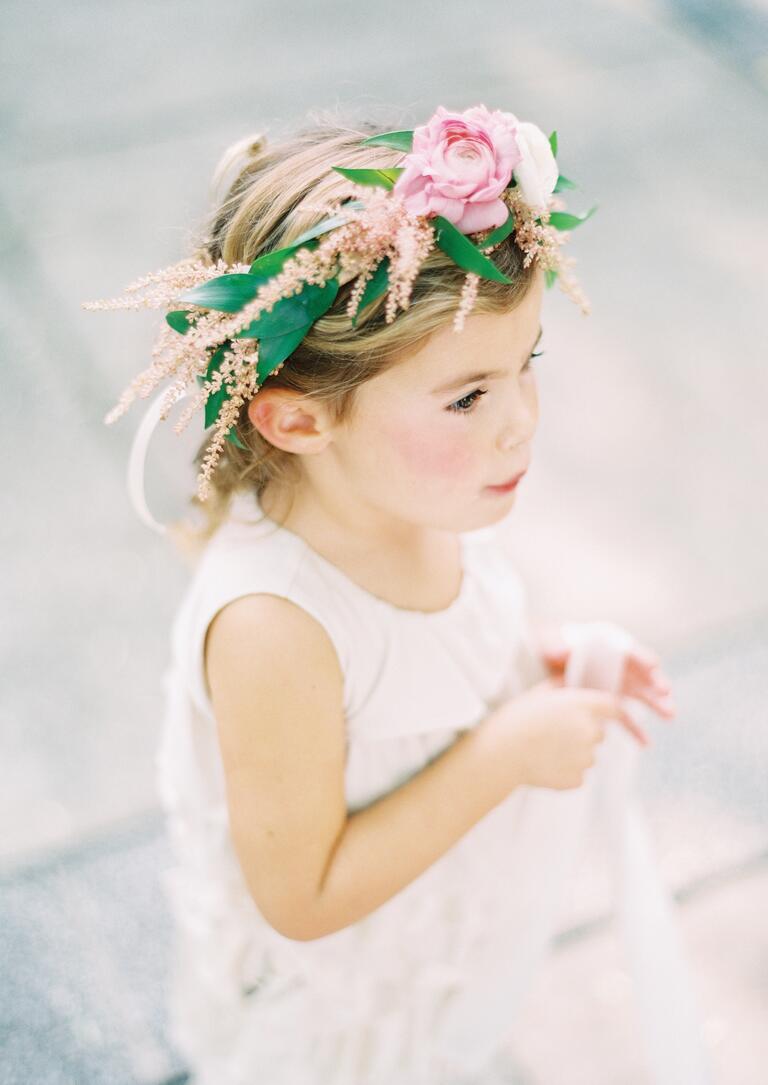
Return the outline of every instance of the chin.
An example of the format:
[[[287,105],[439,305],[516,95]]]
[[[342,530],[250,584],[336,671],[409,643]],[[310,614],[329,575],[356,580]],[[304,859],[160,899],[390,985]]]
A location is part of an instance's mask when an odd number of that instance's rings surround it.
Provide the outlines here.
[[[490,508],[485,511],[485,522],[490,525],[494,524],[502,520],[510,514],[516,503],[516,491],[512,491],[509,495],[496,495],[495,500],[489,502]]]
[[[454,529],[459,532],[478,530],[485,527],[493,526],[510,515],[516,502],[516,489],[507,494],[492,495],[474,508],[469,516],[464,518],[464,522]]]

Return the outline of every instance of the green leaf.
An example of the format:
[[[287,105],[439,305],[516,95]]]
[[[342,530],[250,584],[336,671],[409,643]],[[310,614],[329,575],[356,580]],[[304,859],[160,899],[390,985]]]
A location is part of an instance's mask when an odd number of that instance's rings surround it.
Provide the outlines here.
[[[230,340],[225,340],[213,353],[210,358],[204,377],[198,378],[202,381],[211,381],[214,374],[219,368],[225,352],[230,346]]]
[[[179,295],[179,300],[190,302],[202,307],[231,313],[239,311],[246,304],[254,298],[261,284],[256,277],[246,273],[234,273],[223,275],[192,288]]]
[[[547,288],[551,288],[554,284],[557,277],[557,271],[552,269],[546,269],[545,272],[545,284]]]
[[[573,189],[579,187],[576,184],[563,175],[559,175],[555,186],[553,190],[555,193],[566,189]]]
[[[259,385],[292,353],[303,339],[312,326],[311,322],[283,334],[259,339],[259,355],[256,368],[257,376]]]
[[[183,310],[175,310],[167,313],[165,317],[166,321],[172,329],[183,335],[185,334],[194,323],[194,319],[192,318],[191,314]]]
[[[404,171],[404,167],[397,167],[385,168],[381,168],[377,171],[382,174],[394,184]]]
[[[379,264],[371,278],[367,283],[360,300],[356,311],[352,318],[352,327],[356,327],[358,314],[367,306],[387,291],[389,286],[389,257],[385,256]]]
[[[433,220],[437,245],[462,268],[492,280],[505,283],[511,283],[510,279],[462,233],[448,220],[441,216],[436,216]]]
[[[259,286],[281,272],[284,264],[295,252],[300,245],[296,244],[261,255],[250,265],[249,274],[259,278]],[[308,244],[307,248],[312,248]]]
[[[223,382],[218,391],[209,396],[205,406],[205,413],[204,428],[209,428],[216,422],[221,408],[230,397],[230,389]],[[228,341],[214,352],[209,363],[205,378],[197,377],[201,384],[206,380],[211,380],[213,375],[219,368],[225,352],[230,345]],[[235,423],[233,424],[225,436],[227,440],[243,450],[247,450],[247,446],[243,444],[237,436]]]
[[[564,230],[573,229],[588,219],[597,209],[598,205],[594,205],[589,211],[582,214],[573,214],[566,212],[555,211],[550,214],[549,224],[560,230]]]
[[[413,136],[413,130],[408,130],[404,131],[394,131],[368,137],[362,141],[361,145],[380,145],[406,152],[412,152]]]
[[[221,387],[209,396],[205,404],[205,415],[204,425],[207,429],[216,421],[221,407],[231,394],[226,384],[222,383]],[[204,380],[211,381],[213,376],[219,369],[225,352],[229,345],[228,341],[214,352],[209,363]]]
[[[513,213],[510,210],[507,218],[504,223],[492,230],[485,240],[481,241],[478,247],[483,249],[491,245],[494,245],[504,240],[513,231],[515,222]]]
[[[317,244],[310,244],[314,239],[327,232],[350,221],[350,216],[344,215],[343,210],[338,214],[325,219],[307,230],[288,246],[262,255],[253,262],[249,270],[250,274],[261,276],[264,281],[279,273],[282,269],[285,262],[302,246],[312,250]],[[352,199],[342,204],[342,209],[359,209],[364,207],[362,201]]]
[[[398,177],[403,171],[401,167],[384,168],[355,169],[333,166],[334,170],[350,180],[358,184],[376,186],[391,190]]]
[[[553,131],[549,137],[549,141],[553,156],[557,157],[558,149],[558,141],[557,132]]]
[[[338,277],[327,280],[326,285],[304,283],[299,294],[277,300],[270,311],[263,311],[248,325],[237,334],[236,338],[264,338],[279,336],[315,321],[329,309],[336,297],[339,287]]]
[[[205,406],[205,420],[204,424],[206,429],[210,427],[216,422],[219,412],[223,405],[229,398],[229,390],[224,384],[218,392],[209,397]]]
[[[290,248],[295,249],[303,245],[310,240],[350,221],[350,216],[340,213],[322,221],[315,226],[310,228],[301,235],[291,244]],[[359,201],[355,201],[357,206],[363,206]]]

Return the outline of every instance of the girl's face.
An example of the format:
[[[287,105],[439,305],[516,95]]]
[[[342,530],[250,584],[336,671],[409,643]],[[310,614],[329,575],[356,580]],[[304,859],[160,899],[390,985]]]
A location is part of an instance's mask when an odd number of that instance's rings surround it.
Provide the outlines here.
[[[518,487],[504,494],[487,489],[505,483],[528,468],[539,412],[536,379],[529,359],[539,345],[543,277],[539,272],[519,307],[506,314],[470,314],[461,333],[455,333],[450,325],[434,334],[423,349],[359,387],[352,422],[336,432],[328,451],[338,460],[336,465],[348,482],[348,497],[396,519],[447,530],[463,531],[485,526],[503,518],[514,503]]]

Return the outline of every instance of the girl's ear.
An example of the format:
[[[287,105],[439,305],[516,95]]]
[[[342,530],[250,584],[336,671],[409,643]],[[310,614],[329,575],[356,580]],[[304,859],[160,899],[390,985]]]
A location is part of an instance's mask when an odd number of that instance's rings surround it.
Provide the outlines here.
[[[323,447],[329,438],[325,430],[322,405],[310,401],[293,389],[263,388],[250,400],[248,407],[248,417],[252,424],[269,443],[286,451],[297,453],[307,453],[319,450],[318,441]]]

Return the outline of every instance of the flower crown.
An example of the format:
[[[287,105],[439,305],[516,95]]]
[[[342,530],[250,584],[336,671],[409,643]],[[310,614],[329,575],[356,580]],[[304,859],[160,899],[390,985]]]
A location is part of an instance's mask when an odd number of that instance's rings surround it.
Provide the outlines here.
[[[131,283],[119,298],[82,303],[85,309],[166,308],[165,323],[152,350],[153,363],[135,378],[103,421],[109,425],[123,415],[136,397],[146,398],[162,380],[173,379],[159,406],[161,420],[195,380],[201,385],[173,429],[180,434],[196,410],[204,406],[205,428],[216,427],[198,478],[198,497],[204,502],[225,440],[246,449],[235,430],[241,407],[286,361],[316,321],[333,305],[341,285],[356,279],[346,310],[354,328],[360,312],[386,293],[385,323],[409,307],[413,284],[426,257],[436,245],[467,273],[452,328],[460,332],[475,302],[480,278],[512,283],[488,256],[511,234],[524,254],[524,268],[536,259],[544,271],[547,288],[555,282],[588,314],[590,306],[569,272],[571,261],[560,251],[568,232],[591,216],[596,207],[581,215],[567,212],[557,193],[576,186],[557,169],[557,132],[547,137],[535,124],[519,121],[514,114],[479,105],[457,113],[439,106],[427,123],[409,131],[388,132],[363,139],[361,145],[379,145],[404,152],[403,164],[394,168],[333,168],[350,183],[350,194],[321,208],[326,217],[284,248],[261,255],[250,265],[188,259]]]

